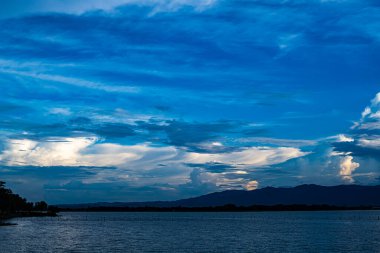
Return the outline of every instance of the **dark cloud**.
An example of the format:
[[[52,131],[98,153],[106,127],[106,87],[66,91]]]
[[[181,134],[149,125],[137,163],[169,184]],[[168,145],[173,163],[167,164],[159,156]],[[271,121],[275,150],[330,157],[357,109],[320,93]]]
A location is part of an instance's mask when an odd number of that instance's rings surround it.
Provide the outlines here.
[[[176,146],[185,146],[191,149],[202,149],[197,146],[198,143],[217,140],[219,138],[218,133],[229,132],[234,126],[229,122],[222,122],[206,124],[202,123],[187,123],[183,122],[173,121],[167,127],[163,128],[167,135],[169,143]]]
[[[358,141],[353,141],[355,142],[338,142],[332,143],[334,150],[338,152],[351,153],[352,156],[369,157],[377,159],[380,159],[380,149],[362,146]]]
[[[19,132],[10,135],[10,137],[17,138],[23,137],[38,140],[43,140],[50,137],[71,137],[87,135],[97,135],[110,140],[115,139],[133,136],[137,135],[130,124],[117,123],[95,122],[88,118],[84,117],[77,117],[67,121],[59,120],[61,123],[55,123],[47,124],[36,122],[26,121],[18,119],[16,120],[0,121],[0,127],[4,129],[15,130]],[[27,132],[27,134],[23,134],[22,132]],[[49,120],[53,121],[56,119],[51,119]]]
[[[205,123],[178,121],[152,122],[142,122],[138,122],[138,128],[148,131],[152,139],[157,141],[158,140],[169,145],[186,148],[187,150],[197,152],[219,153],[226,152],[230,152],[237,149],[233,147],[213,146],[211,142],[220,140],[234,133],[239,127],[238,122],[226,121],[221,121]]]
[[[199,169],[193,169],[193,170],[190,174],[190,180],[188,183],[184,184],[178,186],[178,190],[185,193],[185,196],[195,196],[204,194],[214,192],[218,190],[218,188],[214,183],[208,182],[204,182],[203,178],[202,177],[202,171]]]
[[[100,173],[107,172],[112,172],[116,168],[108,167],[33,167],[29,166],[25,167],[6,167],[2,166],[0,169],[0,178],[6,181],[8,185],[18,193],[33,201],[39,200],[42,198],[52,203],[75,203],[109,201],[149,201],[177,199],[209,193],[218,190],[214,184],[207,182],[203,182],[200,171],[195,170],[191,173],[189,182],[180,185],[160,184],[154,184],[147,186],[137,186],[127,181],[114,180],[110,181],[109,179],[103,182],[90,182],[84,183],[84,181],[92,178]],[[33,186],[32,191],[26,186]]]
[[[144,178],[161,178],[177,176],[183,175],[183,171],[178,169],[176,166],[166,166],[162,164],[157,164],[158,168],[153,168],[139,173],[139,177]]]
[[[136,135],[133,129],[127,125],[126,124],[114,123],[108,123],[100,126],[96,128],[94,132],[99,135],[102,136],[109,138],[119,138]]]
[[[102,170],[111,170],[115,168],[109,167],[95,167],[77,166],[79,167],[71,166],[53,166],[49,167],[29,166],[0,166],[0,173],[3,178],[9,179],[17,181],[17,179],[22,173],[22,177],[32,179],[32,178],[37,180],[42,178],[46,180],[56,180],[60,181],[76,179],[85,179],[96,174],[97,173]]]

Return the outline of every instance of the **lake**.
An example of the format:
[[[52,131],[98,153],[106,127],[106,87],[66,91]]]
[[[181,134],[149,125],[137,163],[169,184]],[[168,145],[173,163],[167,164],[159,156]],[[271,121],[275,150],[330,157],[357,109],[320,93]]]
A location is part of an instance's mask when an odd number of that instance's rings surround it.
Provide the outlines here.
[[[8,253],[25,252],[269,252],[303,252],[366,252],[373,253],[380,252],[380,211],[332,211],[328,212],[258,212],[236,213],[180,213],[176,212],[166,213],[85,213],[73,212],[61,213],[60,217],[26,218],[19,218],[11,220],[18,226],[0,227],[0,252]]]

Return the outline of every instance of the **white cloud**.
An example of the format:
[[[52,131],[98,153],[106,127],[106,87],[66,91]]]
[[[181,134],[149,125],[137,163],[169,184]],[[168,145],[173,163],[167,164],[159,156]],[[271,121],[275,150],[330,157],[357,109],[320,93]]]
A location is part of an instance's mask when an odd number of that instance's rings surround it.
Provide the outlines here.
[[[68,116],[72,114],[71,110],[68,108],[51,108],[49,111],[50,114],[54,114]]]
[[[205,163],[216,162],[234,165],[237,166],[245,166],[256,167],[265,166],[282,163],[290,159],[304,156],[308,154],[307,152],[302,152],[299,148],[283,147],[274,148],[266,147],[252,147],[241,151],[237,151],[228,153],[219,153],[215,154],[190,152],[187,154],[186,161],[193,163]]]
[[[103,144],[97,144],[90,147],[82,154],[82,160],[86,163],[95,163],[94,166],[114,166],[118,167],[138,170],[151,169],[155,167],[159,163],[168,160],[176,159],[178,152],[176,148],[171,146],[159,147],[150,146],[149,143],[146,143],[134,145],[123,145],[117,144],[105,143]]]
[[[371,100],[371,105],[366,107],[363,112],[362,112],[360,121],[355,123],[352,129],[358,129],[373,130],[380,129],[380,92],[376,94],[375,98]]]
[[[151,163],[172,158],[177,155],[176,149],[172,147],[150,147],[147,143],[136,145],[127,146],[116,144],[103,143],[97,144],[97,138],[80,137],[78,138],[60,138],[53,140],[40,142],[26,139],[18,140],[11,140],[7,142],[6,147],[0,157],[1,163],[10,166],[26,165],[37,166],[116,166],[123,167],[132,164],[136,161],[140,160],[140,165]],[[144,169],[140,166],[139,168]]]
[[[362,117],[363,118],[371,114],[371,108],[367,106],[364,111],[363,111],[361,115]]]
[[[375,136],[371,136],[371,138],[362,138],[358,140],[359,144],[357,145],[368,148],[380,149],[380,136],[376,135]]]
[[[41,73],[25,72],[27,71],[10,70],[3,67],[0,71],[4,73],[11,74],[19,76],[28,77],[45,81],[55,82],[72,86],[84,87],[85,88],[100,90],[108,92],[134,93],[138,93],[139,89],[136,87],[128,85],[109,85],[105,84],[82,79],[74,78],[65,76],[57,75],[53,75]]]
[[[44,141],[38,141],[27,139],[11,140],[5,141],[3,151],[0,155],[0,164],[10,166],[80,166],[103,167],[114,167],[114,169],[94,171],[95,174],[83,179],[82,183],[107,182],[126,181],[139,186],[161,183],[176,185],[185,183],[190,169],[185,163],[200,163],[219,162],[229,164],[240,168],[224,173],[213,173],[205,172],[201,174],[205,181],[213,184],[224,189],[235,189],[240,188],[253,189],[256,185],[252,182],[247,185],[247,179],[239,177],[248,174],[246,167],[251,168],[276,164],[308,154],[296,148],[285,148],[252,147],[241,151],[226,153],[200,153],[190,152],[171,146],[154,146],[150,143],[142,143],[134,145],[124,145],[112,143],[101,143],[97,137],[77,137],[75,138],[57,138]],[[159,175],[161,169],[166,172],[169,168],[173,171],[172,175],[166,174],[162,177],[158,176],[147,177],[143,174],[155,169]],[[228,178],[232,173],[240,178]],[[164,167],[157,166],[165,163]],[[213,144],[219,146],[218,142]]]
[[[40,142],[26,139],[14,140],[7,141],[6,148],[0,156],[0,161],[4,164],[11,166],[23,165],[46,166],[64,166],[87,165],[81,162],[80,152],[84,149],[95,143],[96,138],[64,138],[51,141]]]
[[[365,166],[373,159],[360,160],[360,164],[353,161],[356,158],[365,152],[365,149],[380,150],[380,135],[375,133],[380,129],[380,91],[371,101],[369,106],[366,107],[361,114],[361,118],[350,128],[355,130],[351,132],[353,138],[346,136],[342,134],[337,136],[336,138],[338,142],[353,142],[351,145],[343,145],[347,147],[352,146],[352,152],[348,149],[344,148],[343,151],[335,150],[330,152],[330,156],[340,156],[339,167],[340,169],[339,174],[343,180],[350,183],[354,182],[352,175],[355,170],[360,166],[362,171],[373,171],[373,169],[378,167],[378,165]],[[362,153],[354,151],[358,148],[362,148]],[[367,152],[370,157],[372,152]]]
[[[291,159],[308,154],[296,148],[280,147],[281,148],[258,147],[252,147],[244,150],[227,153],[206,153],[186,152],[171,146],[159,147],[150,146],[150,144],[146,143],[135,145],[124,145],[108,143],[97,143],[98,139],[94,137],[77,137],[75,138],[57,138],[45,141],[37,141],[26,139],[14,140],[10,140],[6,143],[6,147],[0,157],[1,160],[9,165],[26,164],[30,165],[45,166],[70,165],[77,166],[81,165],[90,166],[112,166],[121,165],[129,161],[141,160],[141,162],[147,162],[163,160],[167,160],[179,162],[192,162],[199,163],[218,162],[239,165],[262,166],[280,163]]]
[[[343,134],[339,134],[337,137],[337,141],[340,142],[354,142],[354,139],[350,137],[348,137]]]
[[[378,105],[380,104],[380,92],[376,94],[375,98],[371,101],[373,106]]]
[[[341,152],[335,151],[331,151],[328,153],[328,157],[341,156],[350,155],[353,153],[351,152]]]
[[[354,180],[352,177],[352,173],[358,168],[359,168],[360,164],[353,161],[353,157],[351,156],[346,156],[341,159],[340,166],[340,170],[339,174],[342,178],[344,180],[347,182],[351,183],[355,181]]]
[[[231,173],[239,175],[247,175],[248,173],[248,172],[241,170],[237,170],[239,171],[235,171],[231,172]]]
[[[259,185],[258,181],[254,180],[249,182],[245,185],[245,189],[249,191],[255,190],[257,189]]]

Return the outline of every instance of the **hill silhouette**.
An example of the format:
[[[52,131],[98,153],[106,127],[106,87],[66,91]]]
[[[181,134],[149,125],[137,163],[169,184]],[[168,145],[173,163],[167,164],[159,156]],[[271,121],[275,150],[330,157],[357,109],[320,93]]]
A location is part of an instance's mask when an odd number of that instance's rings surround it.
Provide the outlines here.
[[[176,207],[180,207],[186,210],[200,208],[201,211],[215,207],[231,208],[238,207],[244,210],[248,207],[252,209],[267,210],[291,210],[295,209],[300,210],[319,209],[317,210],[356,209],[364,209],[380,207],[380,186],[341,185],[337,186],[302,185],[290,188],[280,188],[268,187],[252,191],[234,190],[213,193],[193,198],[171,201],[141,202],[94,203],[90,204],[63,205],[58,206],[63,209],[90,210],[94,211],[99,210],[104,211],[111,210],[115,211],[120,210],[128,211],[159,210],[167,208],[171,210]]]

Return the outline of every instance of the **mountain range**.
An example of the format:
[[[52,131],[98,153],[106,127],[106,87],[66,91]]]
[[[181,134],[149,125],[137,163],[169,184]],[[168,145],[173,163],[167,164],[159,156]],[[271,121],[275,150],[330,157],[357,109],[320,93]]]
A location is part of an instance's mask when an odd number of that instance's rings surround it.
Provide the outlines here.
[[[323,205],[347,207],[354,207],[365,206],[380,207],[380,185],[376,186],[347,185],[331,186],[309,185],[301,185],[294,187],[279,187],[281,188],[267,187],[251,191],[237,190],[230,190],[208,194],[197,197],[172,201],[136,202],[115,202],[111,203],[105,202],[87,204],[57,205],[61,208],[70,208],[74,209],[85,208],[108,207],[116,208],[121,207],[157,207],[161,208],[180,207],[214,207],[227,205],[244,206],[242,207],[258,205],[264,206],[285,205]]]

